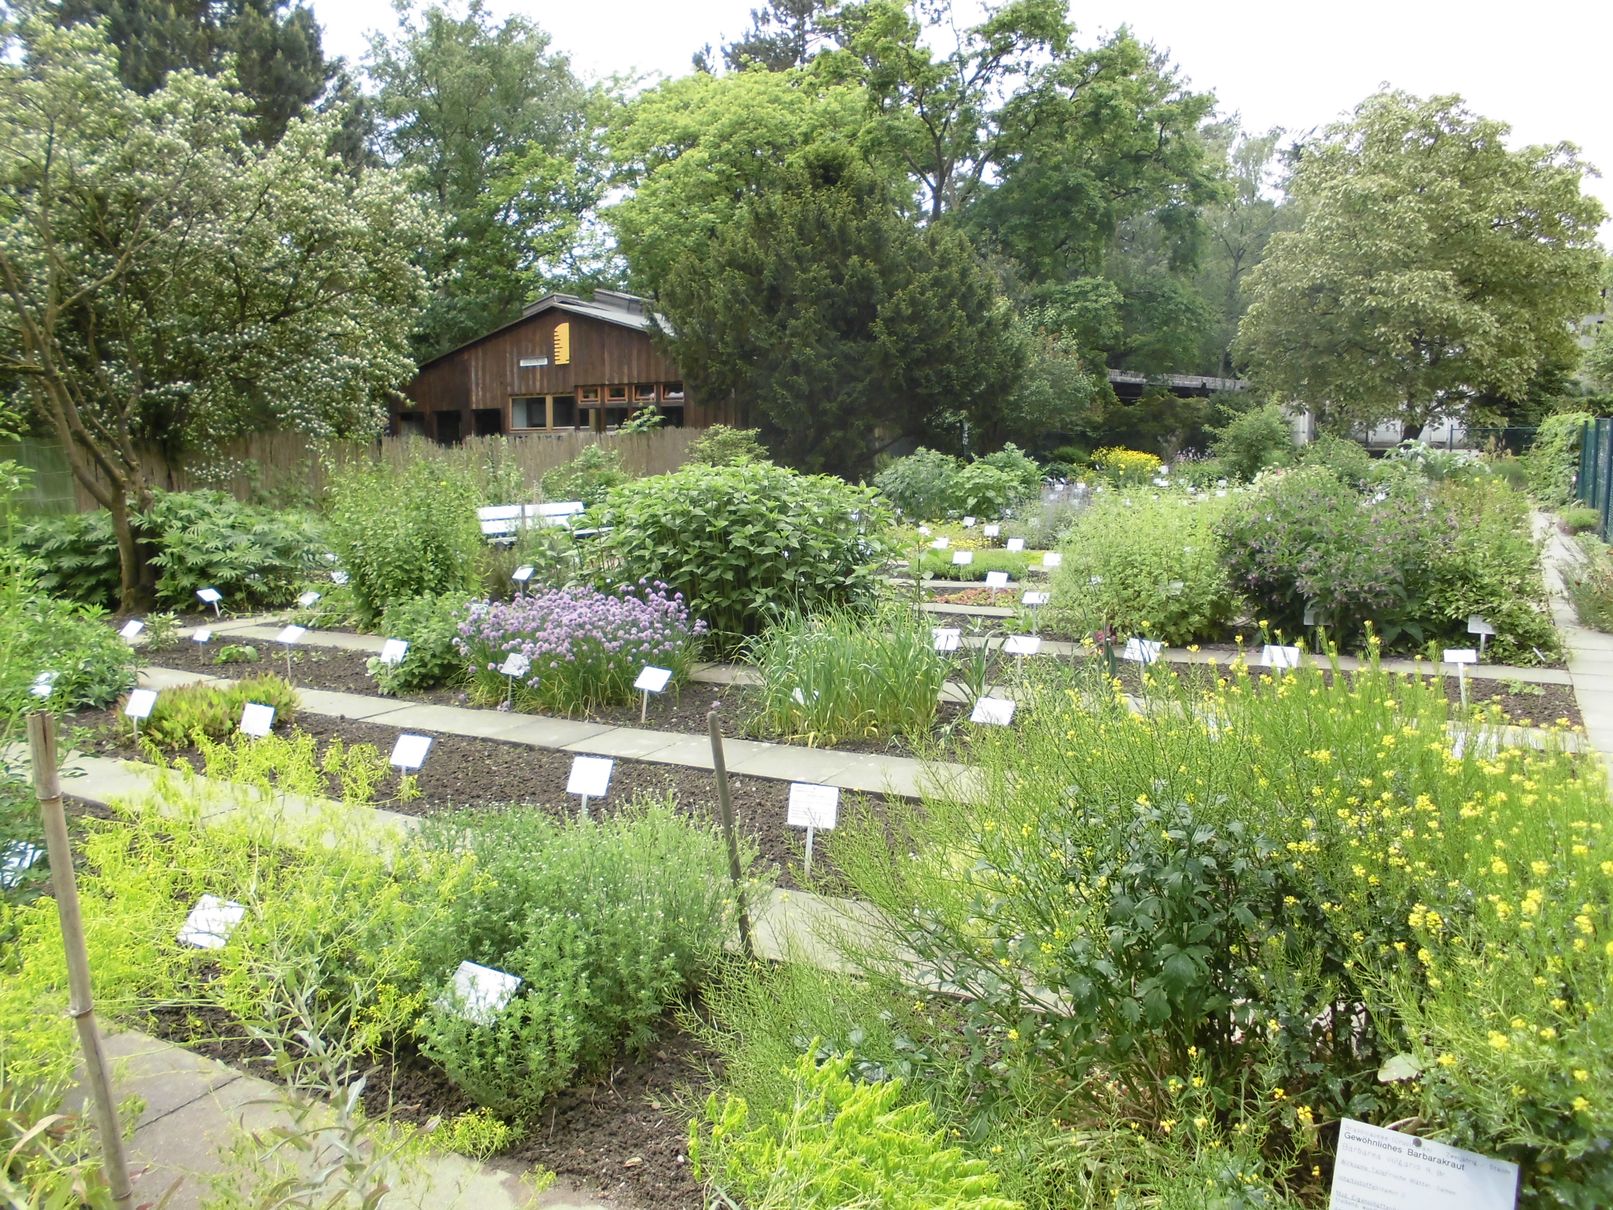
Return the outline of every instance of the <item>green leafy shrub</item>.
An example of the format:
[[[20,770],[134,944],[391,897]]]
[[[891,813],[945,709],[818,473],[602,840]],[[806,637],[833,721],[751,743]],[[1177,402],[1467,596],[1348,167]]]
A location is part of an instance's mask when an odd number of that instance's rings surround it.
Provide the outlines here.
[[[14,579],[0,593],[0,714],[13,717],[43,706],[57,712],[106,706],[134,684],[139,660],[132,648],[111,629],[98,607],[80,606],[28,590],[21,579]],[[45,673],[56,674],[47,699],[32,695],[36,678]]]
[[[1020,1210],[1020,1203],[997,1196],[998,1179],[987,1165],[947,1143],[945,1132],[927,1101],[907,1098],[901,1079],[867,1083],[848,1074],[854,1060],[850,1054],[819,1061],[815,1042],[790,1073],[797,1089],[790,1110],[756,1122],[743,1098],[709,1096],[703,1116],[691,1122],[689,1152],[693,1173],[727,1199],[738,1199],[754,1210],[837,1210],[844,1207],[879,1207],[891,1210]]]
[[[1108,630],[1122,637],[1144,633],[1172,645],[1221,636],[1235,614],[1237,600],[1223,566],[1223,549],[1215,528],[1225,501],[1163,493],[1158,497],[1110,492],[1100,495],[1076,520],[1063,541],[1063,563],[1053,574],[1049,622],[1074,633]]]
[[[577,538],[569,527],[558,525],[543,525],[521,528],[510,543],[490,543],[484,546],[481,561],[481,596],[491,600],[504,600],[535,587],[567,585],[578,577],[581,569],[581,553]],[[513,579],[514,572],[523,566],[533,567],[532,577],[523,586]]]
[[[1003,517],[1013,507],[1035,493],[1035,487],[1027,492],[1022,478],[1011,469],[1005,469],[981,460],[962,466],[952,482],[952,493],[947,512],[956,515],[973,516],[991,519]]]
[[[947,516],[954,498],[954,483],[962,464],[953,456],[919,446],[913,454],[894,460],[874,477],[874,485],[897,510],[909,517],[920,519],[939,519]]]
[[[332,544],[347,572],[358,612],[366,623],[374,623],[391,603],[422,596],[475,591],[483,541],[476,515],[477,497],[469,475],[444,463],[417,460],[396,469],[380,464],[359,464],[334,475],[330,485],[328,519]]]
[[[745,460],[768,461],[767,451],[760,441],[758,429],[737,429],[721,424],[711,426],[690,446],[685,459],[685,464],[696,465],[727,466]]]
[[[412,690],[426,689],[464,679],[465,661],[455,648],[459,624],[465,619],[471,598],[467,594],[450,593],[437,596],[424,596],[389,604],[382,617],[381,628],[387,638],[401,639],[409,643],[403,659],[398,664],[386,665],[374,656],[365,662],[382,694],[395,695]]]
[[[140,732],[143,741],[167,750],[183,748],[192,744],[196,735],[217,741],[237,731],[244,705],[253,702],[274,707],[276,726],[289,724],[295,716],[298,699],[293,687],[279,675],[262,675],[219,683],[198,683],[165,690],[158,695],[150,716],[142,725]]]
[[[662,582],[684,596],[694,617],[704,621],[721,648],[731,649],[785,611],[815,611],[839,605],[864,605],[874,598],[884,551],[869,535],[879,533],[884,523],[873,492],[828,476],[804,476],[768,463],[742,463],[727,467],[696,466],[628,484],[611,493],[601,521],[614,529],[599,540],[604,552],[630,574]]]
[[[1588,412],[1568,412],[1549,415],[1541,421],[1529,450],[1521,458],[1529,492],[1538,502],[1549,508],[1559,508],[1570,503],[1573,498],[1573,489],[1579,466],[1579,452],[1584,426],[1595,418]]]
[[[749,728],[761,734],[814,745],[832,745],[851,738],[924,737],[933,725],[946,671],[945,661],[934,650],[928,616],[902,605],[893,605],[871,616],[843,610],[782,620],[749,643],[748,657],[760,675],[759,706]]]
[[[230,609],[283,603],[315,565],[323,548],[316,525],[305,514],[276,512],[243,504],[221,491],[156,492],[151,512],[134,520],[156,549],[150,560],[157,569],[157,603],[182,612],[199,608],[195,592],[203,587],[217,587]],[[119,586],[118,554],[109,514],[102,511],[43,519],[25,528],[20,537],[21,546],[42,563],[41,586],[54,595],[103,606],[116,603]]]
[[[1383,461],[1388,464],[1398,464],[1413,470],[1428,479],[1440,480],[1489,476],[1491,466],[1475,451],[1450,449],[1430,445],[1419,440],[1406,440],[1385,453]]]
[[[622,468],[620,453],[599,444],[593,444],[586,447],[572,460],[545,473],[542,479],[542,487],[545,498],[552,501],[581,501],[591,508],[603,502],[612,489],[630,481],[632,477]]]
[[[1358,442],[1332,434],[1323,434],[1299,452],[1299,463],[1307,467],[1319,466],[1329,470],[1343,482],[1357,488],[1364,487],[1372,478],[1374,461],[1365,447]]]
[[[1227,475],[1248,481],[1266,467],[1286,465],[1293,453],[1292,429],[1282,408],[1275,404],[1267,404],[1238,414],[1216,431],[1211,453]]]
[[[1005,472],[1013,477],[1018,487],[1018,500],[1024,500],[1033,498],[1040,493],[1044,474],[1037,462],[1012,442],[1008,442],[999,450],[981,456],[976,462]]]
[[[1605,544],[1588,534],[1579,538],[1579,546],[1585,561],[1565,580],[1568,594],[1581,624],[1606,632],[1613,632],[1613,561]]]
[[[608,819],[560,823],[534,812],[516,809],[433,818],[422,830],[422,842],[431,853],[471,853],[487,885],[484,893],[461,899],[441,930],[424,940],[430,968],[446,974],[466,959],[516,975],[525,982],[512,1002],[488,1024],[476,1024],[443,1007],[432,1008],[422,1022],[422,1048],[469,1096],[501,1115],[529,1120],[546,1094],[568,1085],[579,1067],[592,1069],[612,1060],[623,1045],[640,1050],[651,1040],[655,1023],[718,957],[734,925],[726,846],[716,829],[689,822],[667,802],[640,801]]]

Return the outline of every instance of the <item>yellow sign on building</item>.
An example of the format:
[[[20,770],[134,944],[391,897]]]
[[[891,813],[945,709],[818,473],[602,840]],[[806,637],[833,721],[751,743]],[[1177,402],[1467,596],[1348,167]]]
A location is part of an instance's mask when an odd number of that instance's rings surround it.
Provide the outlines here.
[[[571,359],[570,342],[570,322],[561,322],[556,325],[554,332],[554,360],[556,365],[564,365],[569,364]]]

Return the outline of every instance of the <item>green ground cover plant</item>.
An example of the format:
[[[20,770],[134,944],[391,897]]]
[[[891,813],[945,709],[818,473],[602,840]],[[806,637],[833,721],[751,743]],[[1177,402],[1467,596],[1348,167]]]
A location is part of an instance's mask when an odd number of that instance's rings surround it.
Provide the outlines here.
[[[466,472],[445,462],[417,460],[396,469],[380,464],[361,463],[345,468],[331,479],[327,515],[331,544],[348,576],[359,618],[371,626],[390,604],[421,596],[476,591],[484,543],[476,515],[478,504],[474,483]]]
[[[661,582],[684,597],[693,616],[707,624],[717,651],[729,653],[782,614],[844,605],[865,606],[874,599],[886,550],[879,538],[887,520],[871,489],[854,487],[830,476],[805,476],[767,463],[744,462],[727,467],[687,466],[673,473],[637,481],[613,491],[602,511],[600,523],[614,528],[597,541],[600,552],[611,566],[601,573],[602,582],[618,583],[623,572]]]
[[[1213,498],[1120,489],[1099,494],[1068,531],[1062,544],[1063,563],[1052,575],[1052,600],[1047,609],[1048,624],[1079,635],[1101,631],[1124,637],[1144,633],[1174,646],[1222,636],[1237,613],[1238,601],[1225,567],[1226,554],[1216,526],[1226,501]]]
[[[1581,624],[1606,632],[1613,632],[1613,561],[1606,544],[1586,533],[1577,540],[1584,560],[1566,580],[1566,588]]]
[[[295,717],[298,699],[294,689],[284,678],[274,674],[263,674],[215,684],[197,683],[169,689],[159,694],[149,717],[142,724],[140,730],[142,741],[160,751],[170,751],[194,745],[197,739],[220,740],[236,732],[245,705],[251,701],[275,708],[275,726],[289,726]]]
[[[456,647],[460,624],[467,616],[472,597],[462,593],[447,594],[416,597],[389,605],[382,616],[380,628],[387,638],[402,639],[409,644],[403,659],[394,665],[383,664],[378,656],[367,659],[366,665],[382,694],[393,695],[462,681],[466,674],[466,662]]]
[[[1559,515],[1562,526],[1570,535],[1576,535],[1595,530],[1600,524],[1600,514],[1597,509],[1586,506],[1572,506],[1562,509]]]
[[[1421,1132],[1523,1164],[1525,1204],[1598,1205],[1613,1191],[1613,1163],[1597,1142],[1609,1129],[1607,1050],[1613,1017],[1603,995],[1613,959],[1613,858],[1606,779],[1555,743],[1542,750],[1496,747],[1489,722],[1453,730],[1442,686],[1368,667],[1351,679],[1316,668],[1275,675],[1211,664],[1199,685],[1151,671],[1135,702],[1092,671],[1026,688],[1020,709],[1035,725],[979,733],[970,749],[986,781],[970,803],[934,802],[844,819],[826,844],[846,892],[875,906],[871,922],[856,935],[869,976],[893,988],[914,957],[970,999],[923,1005],[937,1023],[913,1038],[914,1013],[891,1008],[929,1092],[966,1138],[1003,1153],[1004,1193],[1033,1206],[1103,1204],[1147,1190],[1180,1147],[1239,1146],[1266,1204],[1321,1204],[1333,1122],[1345,1115],[1381,1122],[1419,1116]],[[972,1075],[964,1089],[947,1077],[947,1052]],[[1075,1201],[1070,1193],[1101,1171],[1093,1200]]]
[[[811,745],[831,746],[846,739],[906,737],[913,741],[927,736],[935,721],[939,697],[946,675],[946,661],[934,651],[929,618],[897,603],[870,615],[844,610],[786,619],[767,629],[749,644],[746,655],[761,677],[756,710],[746,727],[755,733]]]
[[[909,561],[907,571],[909,575],[947,579],[983,581],[989,571],[1006,571],[1015,582],[1023,580],[1031,567],[1040,568],[1043,552],[1038,550],[1014,551],[987,548],[975,550],[971,562],[961,566],[953,563],[953,547],[937,551],[926,547],[921,547],[916,559]]]

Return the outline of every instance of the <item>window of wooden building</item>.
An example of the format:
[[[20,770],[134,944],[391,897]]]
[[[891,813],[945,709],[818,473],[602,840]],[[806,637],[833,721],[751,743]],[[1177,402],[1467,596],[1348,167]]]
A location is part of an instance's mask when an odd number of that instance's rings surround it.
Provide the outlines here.
[[[577,399],[573,394],[547,396],[518,396],[511,399],[511,427],[513,431],[550,429],[557,430],[577,428],[578,420]]]
[[[601,388],[597,386],[586,386],[578,388],[577,396],[578,402],[585,405],[599,403],[601,398]]]
[[[643,404],[652,404],[657,402],[658,393],[656,384],[637,384],[634,388],[634,401]]]
[[[684,387],[682,382],[672,382],[664,385],[662,393],[663,401],[682,403],[685,399]]]
[[[605,391],[605,402],[609,404],[626,403],[628,399],[628,388],[624,385],[619,386],[606,386]]]

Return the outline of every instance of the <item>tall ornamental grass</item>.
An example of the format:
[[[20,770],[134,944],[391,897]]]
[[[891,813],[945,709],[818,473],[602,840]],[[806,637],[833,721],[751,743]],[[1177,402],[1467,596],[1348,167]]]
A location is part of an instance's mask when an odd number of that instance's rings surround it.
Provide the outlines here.
[[[472,697],[483,702],[511,700],[516,709],[556,711],[569,714],[634,701],[633,681],[647,664],[666,668],[681,682],[694,658],[696,640],[704,631],[704,624],[691,619],[685,600],[662,583],[641,581],[609,593],[581,585],[540,591],[505,602],[475,602],[460,625],[456,648],[468,663]],[[525,674],[511,679],[499,671],[509,655],[523,655],[530,663]]]
[[[911,609],[890,604],[872,615],[838,609],[810,616],[796,615],[776,624],[750,643],[748,655],[761,677],[760,702],[751,729],[767,735],[814,745],[832,745],[842,740],[926,736],[934,723],[946,670],[945,660],[934,651],[929,619]]]
[[[1316,668],[1270,676],[1239,664],[1206,669],[1202,693],[1164,672],[1148,672],[1139,700],[1093,674],[1027,692],[1020,726],[975,737],[980,789],[967,803],[888,804],[885,820],[843,820],[828,846],[850,894],[872,903],[877,924],[864,932],[869,968],[895,976],[914,957],[971,998],[957,1005],[964,1037],[983,1039],[979,1101],[998,1104],[997,1130],[1036,1112],[1062,1121],[1101,1151],[1121,1120],[1140,1138],[1201,1148],[1239,1122],[1270,1134],[1260,1156],[1262,1185],[1318,1204],[1340,1116],[1383,1122],[1418,1117],[1417,1131],[1522,1164],[1525,1204],[1587,1206],[1612,1204],[1613,1054],[1613,845],[1606,774],[1553,739],[1542,750],[1499,746],[1498,721],[1453,730],[1441,686],[1368,667],[1351,678]]]

